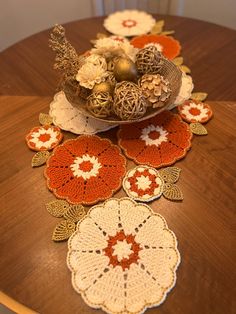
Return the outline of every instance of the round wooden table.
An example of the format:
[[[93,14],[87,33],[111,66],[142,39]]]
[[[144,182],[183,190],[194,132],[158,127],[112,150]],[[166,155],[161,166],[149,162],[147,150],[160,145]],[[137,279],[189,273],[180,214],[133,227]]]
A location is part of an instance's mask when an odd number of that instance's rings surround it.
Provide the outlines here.
[[[236,31],[212,24],[191,19],[168,16],[155,16],[166,20],[165,29],[175,29],[175,36],[182,44],[182,54],[186,65],[191,68],[196,91],[203,91],[209,94],[208,98],[214,112],[214,117],[207,125],[209,135],[205,137],[194,137],[191,150],[184,159],[175,164],[182,169],[179,185],[184,194],[184,201],[180,203],[170,202],[163,198],[152,203],[151,207],[165,217],[171,230],[175,232],[178,239],[182,261],[177,272],[177,284],[160,308],[149,309],[146,313],[181,314],[229,314],[235,312],[235,240],[234,236],[235,216],[235,179],[236,175],[235,158],[235,131],[236,90],[235,86],[236,68]],[[55,199],[46,186],[42,168],[31,169],[32,154],[23,141],[27,131],[38,124],[38,116],[40,112],[48,112],[49,104],[55,92],[57,81],[57,75],[52,68],[54,55],[48,47],[49,29],[24,40],[0,53],[0,64],[1,160],[0,184],[1,232],[0,289],[12,298],[42,314],[95,313],[72,288],[70,272],[66,265],[67,243],[55,243],[51,241],[52,231],[58,220],[47,213],[44,204]],[[95,38],[96,32],[104,32],[102,25],[103,18],[93,18],[66,24],[67,37],[81,53],[90,47],[89,40]],[[100,134],[110,138],[116,143],[116,129]],[[76,136],[65,132],[65,138],[71,138]],[[120,197],[125,195],[122,190],[114,195]],[[129,161],[129,167],[135,165]],[[103,313],[99,309],[96,313]]]

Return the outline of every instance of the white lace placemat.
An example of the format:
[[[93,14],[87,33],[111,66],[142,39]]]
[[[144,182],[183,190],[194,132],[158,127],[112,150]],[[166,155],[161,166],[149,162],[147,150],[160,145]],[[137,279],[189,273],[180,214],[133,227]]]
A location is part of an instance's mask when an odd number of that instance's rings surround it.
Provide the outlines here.
[[[69,131],[76,134],[94,134],[100,132],[106,131],[112,128],[116,127],[116,125],[106,123],[90,117],[85,116],[79,112],[76,108],[72,106],[65,96],[66,95],[62,91],[54,95],[54,100],[50,104],[50,109],[49,114],[53,119],[53,123],[57,126],[61,128],[62,130]]]
[[[168,292],[174,287],[176,279],[176,270],[180,262],[180,256],[177,246],[177,241],[173,232],[168,229],[165,219],[160,215],[155,213],[146,204],[140,204],[129,198],[116,199],[112,198],[99,205],[93,206],[86,217],[78,223],[76,230],[71,237],[68,244],[69,248],[67,259],[68,266],[72,273],[72,283],[74,288],[83,298],[88,305],[94,308],[101,308],[108,313],[118,314],[134,314],[143,313],[147,308],[160,305],[165,299]]]

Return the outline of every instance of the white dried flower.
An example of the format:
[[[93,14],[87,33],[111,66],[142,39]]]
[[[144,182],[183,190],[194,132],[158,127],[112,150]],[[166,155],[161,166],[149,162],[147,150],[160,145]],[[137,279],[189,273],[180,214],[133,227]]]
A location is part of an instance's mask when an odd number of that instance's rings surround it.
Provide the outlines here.
[[[91,54],[96,54],[104,56],[108,60],[113,58],[114,57],[128,57],[133,61],[135,61],[135,57],[138,51],[138,49],[133,47],[129,42],[123,42],[110,38],[101,38],[103,39],[98,39],[95,44],[95,48],[91,50]]]
[[[102,82],[106,80],[104,79],[110,74],[100,65],[94,65],[94,64],[90,62],[86,62],[79,70],[76,76],[76,80],[79,81],[80,85],[86,88],[91,89],[95,86],[94,85]]]
[[[105,60],[105,58],[101,56],[96,54],[93,54],[89,56],[86,59],[86,63],[90,63],[96,66],[101,66],[106,72],[107,68],[106,58]]]

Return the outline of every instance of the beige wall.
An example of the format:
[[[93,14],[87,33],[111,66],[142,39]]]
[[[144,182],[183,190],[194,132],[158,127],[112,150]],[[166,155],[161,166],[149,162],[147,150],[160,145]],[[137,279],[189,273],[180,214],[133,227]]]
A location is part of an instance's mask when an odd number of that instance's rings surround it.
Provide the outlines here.
[[[7,0],[1,5],[0,16],[0,50],[30,35],[50,27],[57,23],[62,23],[88,17],[92,15],[92,4],[90,0]]]
[[[62,23],[95,15],[103,14],[102,0],[8,0],[1,3],[0,18],[0,51],[20,40],[30,35],[53,26],[56,23]],[[170,9],[170,14],[191,17],[209,21],[236,29],[236,0],[170,0],[171,4]],[[130,8],[137,7],[141,9],[146,9],[163,13],[169,0],[115,0],[105,0],[106,3],[105,8],[107,11],[117,9],[121,9],[126,6]]]
[[[236,29],[236,0],[171,0],[171,7],[170,14],[175,15],[185,16],[207,21],[228,27]]]

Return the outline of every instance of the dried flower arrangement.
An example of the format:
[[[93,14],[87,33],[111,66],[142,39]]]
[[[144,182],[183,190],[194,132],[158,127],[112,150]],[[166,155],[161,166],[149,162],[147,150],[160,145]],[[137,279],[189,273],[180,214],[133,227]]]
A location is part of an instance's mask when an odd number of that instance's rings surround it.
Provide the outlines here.
[[[65,35],[65,29],[60,25],[56,25],[51,34],[49,45],[56,54],[54,68],[61,72],[60,88],[64,91],[66,96],[70,102],[87,115],[109,122],[120,123],[124,123],[143,120],[155,115],[165,109],[171,108],[180,103],[175,103],[176,99],[180,99],[179,94],[181,90],[183,82],[187,80],[180,68],[163,56],[156,45],[152,44],[140,49],[135,47],[126,39],[110,37],[103,37],[94,41],[95,46],[84,55],[78,55],[74,48],[67,39]]]

